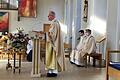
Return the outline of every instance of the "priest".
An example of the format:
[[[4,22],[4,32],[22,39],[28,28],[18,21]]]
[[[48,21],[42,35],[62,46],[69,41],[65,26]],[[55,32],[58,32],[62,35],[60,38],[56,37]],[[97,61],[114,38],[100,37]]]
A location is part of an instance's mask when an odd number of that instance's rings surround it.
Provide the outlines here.
[[[64,52],[64,46],[62,37],[61,33],[62,35],[61,31],[62,33],[61,28],[59,22],[55,17],[56,17],[55,14],[55,12],[54,11],[50,11],[48,15],[48,20],[51,21],[51,26],[50,24],[51,29],[50,27],[48,34],[47,35],[46,52],[46,70],[48,71],[47,76],[48,77],[56,77],[59,71],[63,71],[65,70],[65,66],[64,59],[65,59]]]

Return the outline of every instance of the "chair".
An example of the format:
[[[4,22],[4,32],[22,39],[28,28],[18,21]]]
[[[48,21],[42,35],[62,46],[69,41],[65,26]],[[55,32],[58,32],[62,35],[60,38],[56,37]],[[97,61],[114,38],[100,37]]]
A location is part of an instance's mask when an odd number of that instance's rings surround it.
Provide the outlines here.
[[[100,53],[92,53],[90,54],[86,54],[84,57],[85,63],[85,67],[87,67],[87,61],[90,63],[90,58],[91,56],[93,59],[93,65],[95,68],[96,64],[95,66],[96,60],[99,60],[99,67],[101,67],[102,58],[102,54]],[[88,56],[88,58],[89,60],[87,60],[87,56]]]
[[[64,55],[66,56],[65,57],[71,58],[70,57],[70,51],[71,53],[70,45],[66,43],[64,43],[64,49],[65,53],[69,53]]]
[[[99,67],[101,67],[102,61],[102,53],[100,53],[100,44],[106,40],[106,37],[104,35],[100,40],[96,41],[96,45],[98,42],[99,45],[98,50],[99,51],[94,53],[88,54],[86,54],[84,60],[85,58],[85,65],[87,68],[87,55],[89,57],[88,60],[89,58],[88,62],[90,63],[90,57],[94,58],[93,59],[93,65],[95,68],[95,64],[96,60],[99,60]],[[102,47],[103,47],[103,46],[102,45]]]
[[[114,54],[118,53],[116,54],[120,53],[120,51],[118,50],[107,50],[106,59],[106,80],[109,80],[109,76],[113,76],[119,80],[120,78],[120,62],[110,62],[110,58],[109,60],[110,57],[110,54]]]
[[[26,51],[24,50],[26,49],[19,49],[13,48],[13,52],[14,60],[13,73],[15,73],[15,70],[18,69],[19,69],[19,75],[21,71],[21,56],[23,53],[24,55]],[[16,57],[17,57],[16,55],[17,53],[19,58],[18,61],[19,62],[17,66],[16,64],[16,59],[17,61]]]

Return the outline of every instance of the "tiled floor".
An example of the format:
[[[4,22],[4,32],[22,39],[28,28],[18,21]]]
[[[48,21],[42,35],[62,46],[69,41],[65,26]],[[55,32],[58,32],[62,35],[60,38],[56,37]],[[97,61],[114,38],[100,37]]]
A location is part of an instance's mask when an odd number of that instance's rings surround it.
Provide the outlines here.
[[[31,68],[32,64],[31,66],[32,63],[28,62],[22,62],[22,68],[21,73],[20,75],[17,70],[16,72],[17,73],[13,74],[13,70],[8,70],[8,72],[5,68],[5,67],[7,63],[7,61],[0,61],[0,80],[105,80],[105,70],[103,67],[102,69],[90,67],[88,68],[79,68],[74,65],[69,63],[67,59],[66,62],[66,66],[67,64],[66,71],[64,72],[59,73],[59,75],[55,78],[49,78],[45,76],[43,76],[39,78],[31,78]]]

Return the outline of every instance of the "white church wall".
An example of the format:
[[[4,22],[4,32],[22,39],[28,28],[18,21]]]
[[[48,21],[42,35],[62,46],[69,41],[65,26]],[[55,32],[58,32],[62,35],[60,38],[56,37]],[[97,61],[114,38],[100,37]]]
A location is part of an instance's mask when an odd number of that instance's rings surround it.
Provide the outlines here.
[[[48,17],[48,12],[51,10],[55,11],[57,16],[56,16],[62,23],[64,19],[64,0],[37,0],[37,17],[35,18],[25,18],[21,17],[19,22],[18,19],[18,12],[16,11],[10,11],[10,10],[6,12],[9,12],[9,32],[16,32],[16,28],[21,27],[22,29],[23,27],[26,33],[27,33],[32,30],[34,30],[38,31],[42,30],[43,26],[43,23],[47,23],[48,22],[47,15]],[[2,11],[1,9],[0,11]]]
[[[88,28],[89,28],[93,31],[93,35],[97,38],[95,39],[100,39],[100,38],[105,36],[106,32],[106,24],[107,10],[107,0],[90,0],[89,5],[90,6],[88,12],[88,17],[89,15],[88,20]]]
[[[90,23],[88,27],[93,31],[93,35],[95,36],[96,40],[97,41],[103,39],[105,36],[106,38],[106,29],[107,25],[106,27],[107,19],[107,0],[92,0],[94,1],[93,4],[93,8],[94,6],[92,14],[89,18]],[[100,46],[100,50],[99,50],[102,54],[102,58],[105,59],[106,47],[106,41],[101,42],[103,43],[97,44]],[[97,49],[99,49],[98,46]]]

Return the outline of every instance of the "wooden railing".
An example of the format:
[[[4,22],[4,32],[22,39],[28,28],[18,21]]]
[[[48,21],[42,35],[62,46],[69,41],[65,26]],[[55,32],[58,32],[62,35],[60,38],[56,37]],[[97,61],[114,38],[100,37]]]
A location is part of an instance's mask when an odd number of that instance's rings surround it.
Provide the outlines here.
[[[104,37],[96,41],[98,51],[97,49],[97,52],[100,52],[102,54],[102,58],[103,62],[102,60],[102,66],[105,66],[105,61],[106,57],[105,59],[106,54],[105,56],[106,50],[106,37]]]
[[[106,40],[106,37],[102,38],[101,39],[96,41],[97,44],[99,44],[99,53],[100,51],[100,44]]]
[[[106,37],[105,37],[101,39],[96,41],[96,43],[100,43],[106,40]]]

